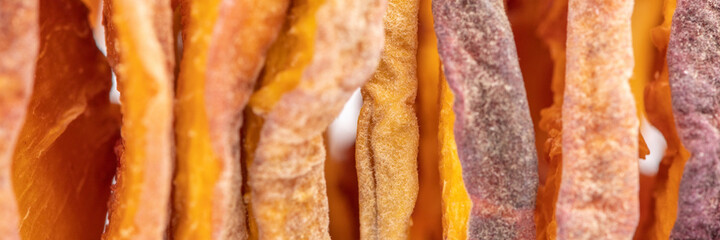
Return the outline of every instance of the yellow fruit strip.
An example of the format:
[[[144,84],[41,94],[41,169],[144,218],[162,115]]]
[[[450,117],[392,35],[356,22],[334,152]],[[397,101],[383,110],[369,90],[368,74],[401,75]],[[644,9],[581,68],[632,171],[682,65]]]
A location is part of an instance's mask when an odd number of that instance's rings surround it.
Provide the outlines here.
[[[221,0],[200,1],[188,0],[180,2],[183,21],[183,59],[180,65],[180,71],[177,85],[176,124],[175,129],[177,145],[177,163],[174,184],[173,215],[177,222],[173,226],[173,238],[178,239],[213,239],[213,223],[212,206],[216,183],[218,179],[221,166],[218,155],[212,150],[208,119],[205,107],[206,74],[208,51],[219,10]]]
[[[385,43],[383,55],[377,70],[370,81],[362,88],[363,104],[359,117],[356,144],[356,161],[359,185],[360,233],[362,239],[407,239],[411,223],[411,218],[418,192],[417,158],[419,139],[418,124],[413,106],[417,92],[417,28],[419,4],[417,0],[390,0],[385,18]]]
[[[276,36],[285,17],[288,0],[260,1],[243,0],[191,1],[181,1],[185,26],[183,32],[185,38],[183,59],[178,86],[177,124],[176,129],[178,144],[178,170],[175,183],[176,188],[175,209],[178,215],[174,238],[183,239],[229,239],[246,238],[245,207],[242,203],[240,165],[236,150],[239,146],[239,131],[242,121],[242,110],[249,98],[267,50]]]
[[[454,100],[453,94],[443,76],[439,82],[440,102],[439,134],[438,137],[440,149],[440,161],[439,168],[442,187],[442,211],[443,239],[467,239],[468,223],[469,218],[472,207],[472,202],[466,190],[462,176],[462,169],[457,151],[454,134],[455,115],[453,110]]]
[[[103,236],[104,239],[160,239],[164,236],[169,218],[168,213],[172,173],[172,160],[171,156],[172,136],[172,71],[173,67],[172,52],[172,13],[169,0],[112,0],[105,3],[111,8],[110,23],[117,36],[111,34],[107,36],[109,59],[118,61],[115,70],[118,77],[118,86],[121,96],[123,119],[122,131],[124,150],[110,207],[109,223]]]

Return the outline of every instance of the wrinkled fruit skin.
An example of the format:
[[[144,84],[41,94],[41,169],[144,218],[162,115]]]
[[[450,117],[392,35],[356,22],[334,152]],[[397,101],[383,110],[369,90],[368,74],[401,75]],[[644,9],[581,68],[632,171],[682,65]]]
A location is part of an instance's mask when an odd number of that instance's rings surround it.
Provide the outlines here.
[[[639,123],[633,98],[628,81],[633,71],[633,59],[630,21],[634,1],[626,0],[601,1],[569,0],[566,81],[562,114],[562,167],[562,178],[558,199],[556,216],[558,229],[557,239],[631,239],[637,226],[639,215],[638,190],[638,127]]]
[[[680,185],[677,220],[672,230],[671,239],[720,239],[720,144],[720,122],[717,118],[720,114],[720,65],[716,64],[720,61],[720,16],[719,1],[679,0],[674,16],[668,49],[668,64],[673,110],[680,138],[691,155],[685,166]]]
[[[503,1],[497,0],[471,1],[437,0],[432,3],[439,51],[445,68],[445,76],[455,95],[455,109],[456,117],[455,132],[465,185],[473,202],[473,207],[469,222],[468,239],[535,239],[535,225],[533,218],[537,188],[537,155],[534,143],[534,134],[512,34],[504,9]]]
[[[410,218],[414,208],[419,188],[418,183],[417,160],[419,137],[417,118],[413,107],[416,97],[418,84],[416,75],[417,29],[419,1],[415,0],[389,0],[387,13],[385,17],[385,45],[382,57],[376,72],[367,84],[361,89],[363,97],[363,105],[359,115],[356,145],[356,167],[358,171],[360,218],[360,235],[362,239],[407,239],[411,222]]]
[[[300,69],[302,73],[295,76],[283,71],[291,64],[271,67],[289,53],[280,51],[273,54],[272,46],[266,61],[266,75],[259,90],[252,96],[249,105],[263,120],[253,161],[248,170],[252,211],[256,224],[259,239],[329,239],[328,226],[328,204],[323,169],[325,154],[322,138],[322,133],[337,115],[354,90],[366,82],[377,66],[383,42],[382,22],[386,4],[384,0],[321,0],[315,15],[316,29],[286,29],[274,44],[281,49],[285,47],[292,49],[293,41],[283,41],[283,35],[311,30],[314,37],[312,59],[308,64]],[[296,78],[286,82],[272,81],[289,75]],[[268,67],[279,68],[277,72],[268,75]]]
[[[39,42],[38,33],[38,0],[2,0],[0,4],[0,57],[0,103],[0,124],[0,219],[4,219],[0,227],[0,235],[9,240],[20,238],[17,231],[18,223],[18,212],[12,186],[11,173],[12,157],[16,142],[26,114],[26,108],[31,96],[33,85],[33,75]]]

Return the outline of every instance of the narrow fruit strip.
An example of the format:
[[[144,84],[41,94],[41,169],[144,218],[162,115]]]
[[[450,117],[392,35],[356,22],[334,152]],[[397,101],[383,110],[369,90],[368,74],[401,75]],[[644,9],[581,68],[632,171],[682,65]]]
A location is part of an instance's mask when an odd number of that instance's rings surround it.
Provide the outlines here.
[[[248,0],[218,0],[210,1],[186,0],[180,2],[183,21],[184,54],[177,87],[177,123],[176,127],[178,164],[175,182],[173,237],[177,239],[247,239],[245,212],[241,191],[242,181],[239,157],[239,132],[242,122],[242,110],[247,102],[260,69],[263,65],[266,51],[277,35],[285,16],[289,0],[260,1]]]
[[[553,68],[551,86],[553,102],[551,106],[541,111],[541,118],[539,122],[539,128],[548,134],[544,144],[544,152],[546,156],[541,159],[546,161],[547,169],[544,182],[539,185],[538,190],[535,220],[537,227],[537,240],[553,240],[557,238],[556,206],[562,175],[562,108],[565,83],[566,47],[568,0],[553,1],[547,10],[544,20],[538,25],[538,34],[549,48],[553,63]]]
[[[671,239],[714,239],[720,237],[720,144],[720,122],[717,118],[720,114],[720,65],[717,64],[720,58],[720,1],[679,0],[673,19],[667,54],[669,81],[672,92],[672,107],[680,138],[691,155],[684,167],[679,193],[677,218],[671,234]]]
[[[0,49],[0,55],[4,60],[0,61],[0,117],[0,157],[0,219],[4,219],[0,226],[0,235],[9,240],[20,238],[17,231],[19,216],[12,184],[11,170],[13,154],[19,134],[25,118],[27,106],[30,100],[33,87],[33,76],[36,58],[38,54],[39,36],[38,18],[39,12],[39,0],[2,0],[0,4],[0,27]]]
[[[668,69],[665,57],[669,40],[672,18],[676,5],[676,0],[665,0],[663,8],[663,23],[652,30],[652,41],[659,51],[658,58],[655,65],[658,73],[653,81],[645,89],[645,106],[649,122],[662,133],[667,142],[667,147],[655,178],[651,211],[652,216],[644,233],[636,233],[635,239],[645,239],[658,240],[669,239],[671,231],[677,216],[678,193],[684,165],[690,155],[682,144],[679,137],[672,111],[671,91],[668,79]]]
[[[443,239],[467,239],[468,229],[468,225],[472,204],[462,177],[462,167],[458,155],[454,132],[455,116],[453,109],[454,96],[443,75],[439,75],[442,76],[439,82],[440,112],[438,141],[439,139],[440,161],[439,168],[442,187],[442,213]]]
[[[39,34],[41,52],[36,61],[34,91],[28,107],[28,114],[24,124],[14,153],[12,169],[12,181],[17,200],[19,213],[22,218],[19,226],[22,239],[99,239],[103,231],[111,182],[116,166],[113,147],[119,136],[120,116],[118,107],[110,104],[108,96],[111,85],[111,71],[104,57],[95,45],[92,32],[87,18],[88,10],[80,0],[40,0],[39,5]]]
[[[457,118],[454,131],[465,185],[473,203],[468,229],[468,237],[472,239],[528,239],[535,238],[535,224],[533,220],[537,188],[537,156],[533,129],[511,29],[505,12],[503,0],[473,1],[435,0],[433,6],[440,56],[445,67],[444,72],[449,84],[455,95],[454,110]]]
[[[328,239],[328,207],[323,169],[325,154],[322,137],[322,133],[340,111],[352,92],[366,81],[377,66],[383,41],[382,21],[385,9],[385,2],[381,0],[309,0],[293,2],[284,29],[269,51],[260,89],[252,96],[249,104],[254,113],[261,117],[263,123],[246,134],[252,144],[254,135],[258,139],[252,163],[248,170],[253,217],[257,225],[257,238],[262,239]]]
[[[382,57],[376,72],[368,83],[362,88],[363,104],[359,117],[356,144],[356,164],[359,185],[360,219],[360,234],[362,239],[407,239],[411,222],[410,218],[414,208],[418,190],[417,156],[419,140],[417,120],[413,106],[417,92],[416,60],[418,9],[420,3],[416,0],[390,0],[384,22],[386,39]]]
[[[633,70],[632,40],[630,23],[633,1],[627,0],[599,1],[569,0],[566,81],[562,114],[562,149],[563,159],[562,178],[557,206],[557,236],[561,239],[631,239],[638,222],[638,127],[639,123],[633,98],[628,81]]]
[[[102,239],[162,239],[165,234],[169,218],[169,208],[172,171],[172,89],[174,61],[173,53],[172,12],[169,0],[106,0],[104,24],[106,28],[106,38],[109,60],[117,76],[123,117],[122,132],[124,152],[120,162],[110,205],[109,222]]]

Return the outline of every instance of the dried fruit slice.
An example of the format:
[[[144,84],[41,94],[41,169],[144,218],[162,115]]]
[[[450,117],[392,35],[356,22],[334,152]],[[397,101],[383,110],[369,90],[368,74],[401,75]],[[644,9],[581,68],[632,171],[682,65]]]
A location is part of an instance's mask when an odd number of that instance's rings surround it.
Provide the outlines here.
[[[249,106],[264,120],[261,129],[253,128],[259,138],[253,161],[248,171],[254,217],[260,239],[328,239],[328,209],[323,172],[324,150],[322,140],[322,133],[339,112],[353,91],[365,82],[377,65],[382,45],[382,19],[385,8],[384,0],[310,0],[293,2],[291,13],[281,34],[269,51],[261,87],[251,98]]]
[[[103,236],[104,239],[159,239],[163,238],[168,220],[172,167],[172,70],[174,65],[172,31],[172,13],[169,0],[105,0],[105,14],[106,38],[109,59],[118,77],[118,86],[121,96],[123,119],[122,131],[124,150],[110,206],[109,223]]]
[[[241,186],[242,182],[239,154],[239,132],[242,122],[242,110],[247,102],[264,61],[265,54],[281,27],[289,1],[285,0],[262,1],[248,0],[203,1],[199,0],[186,0],[180,2],[183,14],[183,35],[184,51],[177,91],[177,123],[176,127],[178,164],[175,181],[173,237],[177,239],[247,239],[247,227],[245,221],[245,208],[242,202]]]
[[[111,85],[111,71],[104,57],[95,46],[92,32],[87,17],[88,11],[81,1],[40,0],[39,6],[40,42],[41,53],[36,61],[34,93],[28,107],[28,114],[15,149],[13,167],[13,184],[17,199],[19,212],[23,217],[20,223],[20,234],[25,239],[97,239],[101,236],[104,226],[111,181],[115,171],[114,143],[119,138],[120,116],[118,107],[110,104],[108,96]]]
[[[535,227],[533,216],[537,187],[537,161],[532,124],[511,30],[504,9],[503,1],[477,1],[471,2],[438,0],[433,2],[433,8],[440,55],[445,67],[445,76],[455,95],[454,110],[457,118],[454,131],[463,172],[463,178],[473,204],[468,227],[468,238],[481,238],[525,239],[535,238]]]
[[[633,62],[630,20],[632,12],[633,1],[621,0],[603,2],[597,1],[569,0],[566,80],[562,113],[562,157],[568,161],[563,162],[562,177],[557,206],[558,238],[565,239],[628,239],[632,237],[638,222],[638,127],[639,123],[633,98],[628,81],[632,73]]]
[[[472,206],[472,203],[465,187],[462,176],[462,167],[458,156],[454,133],[455,115],[453,111],[453,106],[454,96],[443,75],[440,75],[441,79],[439,83],[440,101],[441,105],[439,123],[439,133],[438,137],[440,148],[440,161],[439,168],[442,185],[442,207],[443,239],[467,239],[468,229],[468,223]]]
[[[419,137],[417,120],[413,106],[417,91],[416,60],[417,42],[418,0],[389,0],[387,14],[384,19],[386,40],[382,57],[376,72],[367,84],[362,88],[363,104],[359,117],[356,144],[356,164],[359,186],[360,220],[360,236],[364,239],[407,239],[411,222],[410,218],[417,198],[418,188],[417,158]]]
[[[0,55],[3,59],[0,63],[0,117],[0,157],[0,219],[4,219],[0,227],[0,235],[7,239],[19,239],[17,231],[19,218],[11,178],[11,170],[13,151],[26,114],[26,109],[31,97],[33,82],[33,75],[39,42],[38,33],[38,21],[39,9],[37,0],[5,0],[0,3]]]
[[[720,36],[720,1],[679,0],[674,14],[668,48],[667,58],[669,71],[669,81],[672,92],[672,103],[674,116],[682,142],[691,155],[685,166],[680,184],[677,219],[671,234],[671,239],[715,239],[720,237],[720,144],[720,122],[718,118],[720,111],[720,47],[718,40]]]

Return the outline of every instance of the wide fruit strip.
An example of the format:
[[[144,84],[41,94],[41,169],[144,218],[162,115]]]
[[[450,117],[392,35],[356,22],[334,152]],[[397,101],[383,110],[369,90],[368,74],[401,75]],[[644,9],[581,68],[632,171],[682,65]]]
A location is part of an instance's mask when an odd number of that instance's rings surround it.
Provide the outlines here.
[[[628,0],[598,1],[573,0],[569,1],[566,79],[562,112],[562,174],[557,206],[557,238],[562,239],[631,239],[639,218],[638,199],[638,118],[628,80],[633,72],[633,62],[630,21],[633,2]]]
[[[251,147],[257,142],[252,163],[248,170],[252,211],[257,228],[257,237],[261,239],[328,239],[328,204],[323,169],[325,157],[322,133],[337,115],[354,90],[364,84],[377,66],[383,42],[382,22],[386,4],[384,0],[309,0],[293,2],[287,21],[278,38],[269,51],[264,73],[259,88],[251,97],[249,104],[252,110],[262,121],[253,120],[254,127],[247,133]]]
[[[465,185],[473,204],[468,227],[468,239],[527,239],[535,237],[535,224],[533,220],[537,187],[537,154],[535,149],[533,129],[511,29],[505,11],[503,1],[497,0],[469,1],[437,0],[432,3],[439,51],[445,70],[445,76],[455,95],[455,112],[456,116],[455,135]]]
[[[289,4],[288,0],[259,1],[253,0],[185,0],[180,2],[183,33],[183,58],[178,82],[176,113],[177,167],[174,186],[172,233],[175,239],[244,239],[248,236],[245,209],[241,193],[242,181],[239,149],[240,145],[239,131],[242,124],[242,111],[248,100],[265,58],[265,54],[279,32]]]
[[[679,0],[674,14],[668,48],[667,59],[670,87],[672,91],[672,107],[681,141],[691,155],[686,163],[680,184],[677,218],[670,239],[720,239],[720,119],[720,64],[720,1]]]

